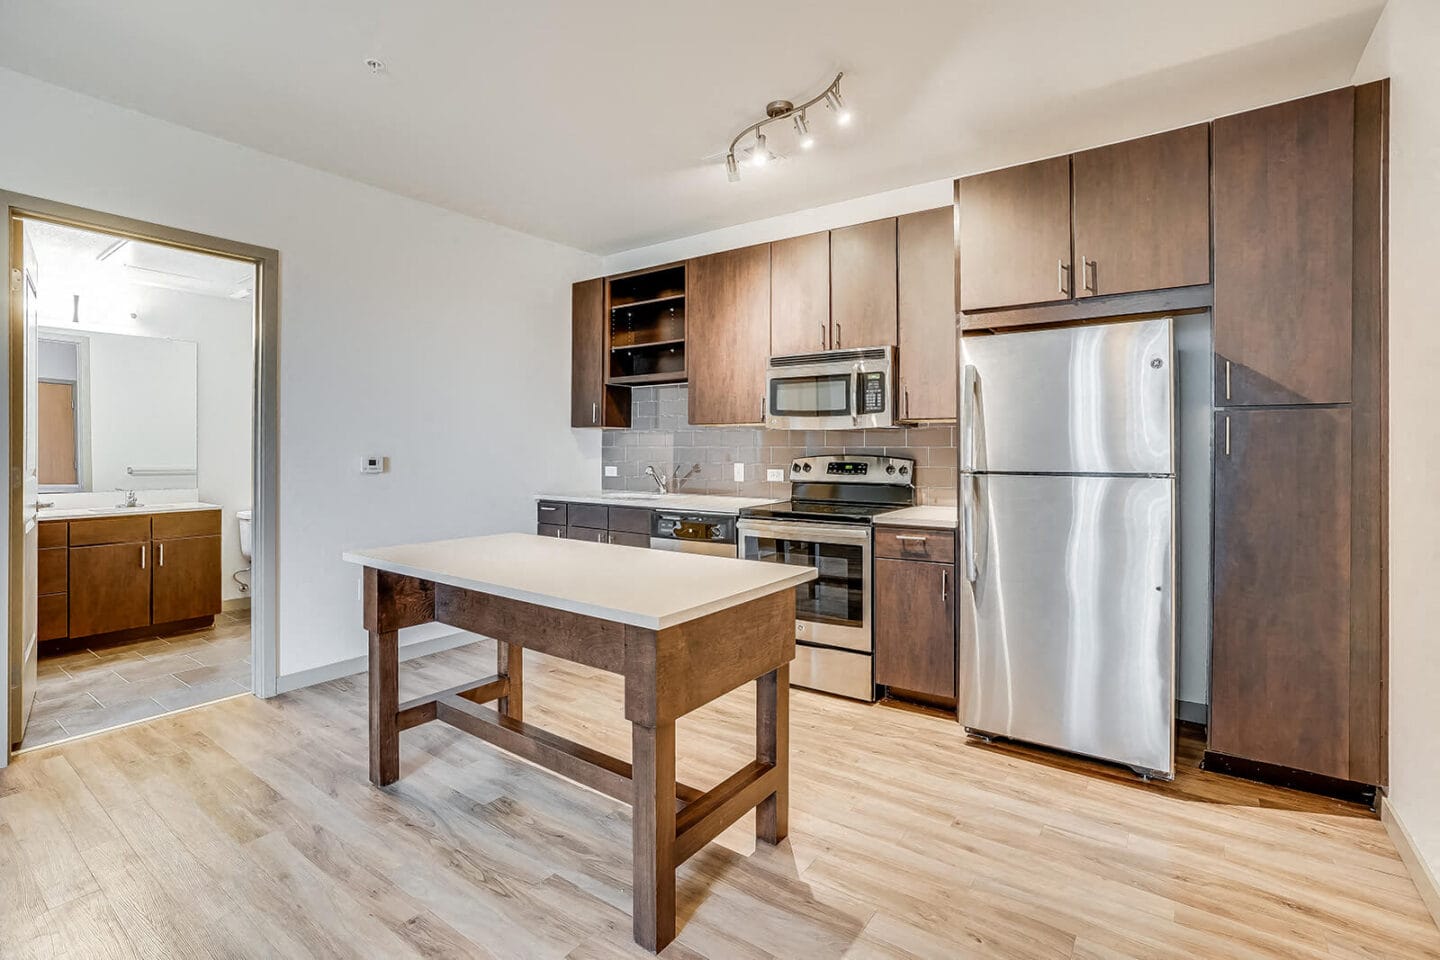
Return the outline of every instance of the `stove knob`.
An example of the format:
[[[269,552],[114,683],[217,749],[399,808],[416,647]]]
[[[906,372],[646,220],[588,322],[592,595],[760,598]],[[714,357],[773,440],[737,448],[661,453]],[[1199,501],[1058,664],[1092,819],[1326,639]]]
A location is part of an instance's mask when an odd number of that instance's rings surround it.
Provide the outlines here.
[[[812,469],[812,465],[808,462],[803,465],[803,471],[809,473]]]
[[[896,473],[896,468],[892,463],[891,465],[887,465],[886,470],[887,474],[892,475]]]
[[[797,473],[801,471],[801,465],[798,461],[792,464],[792,472]]]
[[[909,467],[902,465],[899,469],[899,473],[903,476],[909,473]]]

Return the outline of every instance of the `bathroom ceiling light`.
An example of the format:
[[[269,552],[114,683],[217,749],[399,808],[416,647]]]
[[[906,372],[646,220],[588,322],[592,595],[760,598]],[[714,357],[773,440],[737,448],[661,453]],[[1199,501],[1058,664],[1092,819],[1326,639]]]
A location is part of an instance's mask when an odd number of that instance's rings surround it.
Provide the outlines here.
[[[803,150],[810,150],[815,142],[810,130],[806,111],[823,100],[836,115],[837,123],[843,127],[850,123],[851,113],[845,106],[839,88],[844,74],[840,72],[826,89],[814,97],[798,105],[786,100],[775,100],[767,104],[765,118],[749,125],[734,137],[725,156],[727,178],[732,182],[738,181],[740,177],[737,149],[744,138],[754,137],[748,154],[750,166],[762,167],[772,160],[783,158],[783,153],[778,156],[771,151],[764,130],[769,125],[792,119],[797,144]]]

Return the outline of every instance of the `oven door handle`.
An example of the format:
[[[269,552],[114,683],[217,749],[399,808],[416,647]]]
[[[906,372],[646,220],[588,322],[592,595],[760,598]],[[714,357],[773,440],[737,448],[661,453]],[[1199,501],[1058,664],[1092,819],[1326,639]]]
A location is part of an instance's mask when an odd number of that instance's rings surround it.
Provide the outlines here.
[[[747,536],[797,540],[815,543],[868,544],[871,538],[870,526],[841,525],[818,522],[798,522],[755,520],[741,520],[738,525],[738,531],[741,537]]]

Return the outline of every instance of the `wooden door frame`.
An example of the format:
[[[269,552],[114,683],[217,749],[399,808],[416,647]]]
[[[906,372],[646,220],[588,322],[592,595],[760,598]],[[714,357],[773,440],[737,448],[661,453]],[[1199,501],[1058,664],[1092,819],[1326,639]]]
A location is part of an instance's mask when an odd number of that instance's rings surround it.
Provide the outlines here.
[[[251,595],[252,691],[262,698],[278,694],[278,609],[279,253],[275,250],[44,199],[0,190],[0,211],[4,212],[7,273],[23,266],[23,250],[13,249],[9,224],[14,217],[47,221],[126,238],[150,242],[252,263],[257,269],[254,326],[254,389],[252,422],[253,520]],[[22,548],[19,523],[21,490],[11,478],[4,511],[0,511],[0,537],[8,547],[0,553],[0,602],[7,614],[6,644],[15,643],[14,604],[16,600],[15,577],[20,573],[19,552]],[[11,384],[5,428],[6,467],[12,468],[15,437],[23,437],[23,424],[16,423],[19,407],[13,385],[23,378],[23,353],[13,348],[23,330],[23,318],[10,308],[6,337],[0,338],[0,364]],[[9,754],[8,706],[0,717],[5,749],[0,751],[0,767],[8,764]],[[0,661],[0,688],[9,696],[9,646]]]

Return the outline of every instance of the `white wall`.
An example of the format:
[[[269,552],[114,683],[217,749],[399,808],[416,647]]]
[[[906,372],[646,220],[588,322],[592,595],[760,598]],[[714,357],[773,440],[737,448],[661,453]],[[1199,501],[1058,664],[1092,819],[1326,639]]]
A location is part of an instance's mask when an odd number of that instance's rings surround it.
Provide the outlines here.
[[[317,171],[1,70],[0,101],[6,109],[8,135],[23,130],[23,139],[0,143],[0,188],[274,248],[280,250],[279,663],[282,676],[363,655],[357,571],[339,561],[347,547],[532,528],[534,491],[595,484],[600,469],[599,432],[568,429],[570,282],[600,272],[596,257]],[[359,458],[372,453],[391,457],[390,473],[363,477]]]
[[[1390,0],[1357,72],[1356,83],[1391,77],[1389,272],[1389,447],[1390,783],[1387,805],[1410,835],[1432,878],[1440,878],[1440,697],[1440,593],[1433,587],[1440,563],[1440,423],[1433,413],[1440,404],[1440,380],[1434,371],[1440,351],[1440,310],[1434,290],[1435,265],[1440,262],[1440,4],[1432,0]]]

